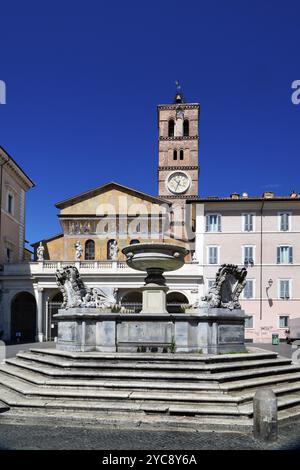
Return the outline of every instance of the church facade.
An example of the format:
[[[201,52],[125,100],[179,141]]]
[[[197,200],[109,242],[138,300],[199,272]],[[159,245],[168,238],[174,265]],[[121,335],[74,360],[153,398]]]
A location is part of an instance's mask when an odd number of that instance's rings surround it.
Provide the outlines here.
[[[289,317],[300,316],[300,260],[298,250],[300,238],[300,196],[295,191],[289,197],[277,197],[270,192],[258,197],[234,194],[227,198],[200,198],[198,192],[199,160],[199,103],[185,103],[182,94],[178,91],[173,102],[157,106],[158,130],[158,195],[152,196],[114,182],[110,182],[73,196],[56,204],[62,233],[33,243],[34,261],[6,263],[0,276],[2,294],[0,324],[7,342],[55,339],[57,327],[54,316],[61,302],[61,295],[55,282],[55,273],[58,268],[71,264],[76,266],[87,286],[111,286],[117,288],[119,303],[137,312],[141,309],[141,291],[144,275],[127,267],[122,252],[123,247],[132,243],[153,242],[177,243],[191,250],[182,269],[167,274],[168,293],[166,306],[170,312],[184,312],[184,305],[194,303],[207,292],[221,263],[233,263],[248,268],[248,278],[241,305],[250,316],[246,326],[246,339],[257,341],[270,341],[272,333],[278,333],[284,339]],[[24,298],[30,295],[33,301],[24,310]]]

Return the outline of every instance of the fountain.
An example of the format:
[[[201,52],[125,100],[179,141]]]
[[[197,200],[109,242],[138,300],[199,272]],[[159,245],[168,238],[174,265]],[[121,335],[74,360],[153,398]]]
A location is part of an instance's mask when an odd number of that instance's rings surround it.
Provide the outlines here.
[[[188,250],[183,247],[170,244],[145,243],[127,246],[122,251],[126,255],[128,267],[147,273],[143,293],[143,305],[141,313],[132,313],[124,310],[117,301],[115,288],[86,288],[75,266],[67,266],[57,272],[57,282],[63,294],[63,304],[56,317],[58,321],[58,336],[57,349],[74,351],[129,352],[195,352],[211,353],[244,352],[244,324],[247,317],[239,304],[239,296],[245,286],[247,271],[232,264],[222,265],[216,275],[216,279],[207,296],[187,308],[184,313],[168,313],[166,309],[166,293],[168,289],[163,273],[178,269],[183,266]]]
[[[145,243],[141,244],[136,244],[125,247],[122,251],[127,256],[127,263],[131,268],[148,273],[145,279],[145,287],[142,289],[143,293],[143,305],[141,313],[150,313],[167,314],[166,305],[166,293],[168,289],[163,273],[167,271],[171,271],[176,270],[183,266],[184,262],[184,258],[190,251],[180,246],[169,244],[160,244]]]

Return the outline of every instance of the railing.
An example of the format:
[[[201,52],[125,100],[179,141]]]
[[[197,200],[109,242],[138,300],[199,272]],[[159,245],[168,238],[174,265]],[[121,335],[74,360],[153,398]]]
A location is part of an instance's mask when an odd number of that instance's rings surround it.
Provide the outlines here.
[[[17,264],[5,264],[2,271],[0,272],[0,276],[11,275],[26,275],[51,274],[55,274],[56,270],[64,267],[70,265],[76,266],[79,271],[84,274],[87,273],[98,273],[100,272],[107,273],[111,272],[128,273],[138,272],[129,267],[125,261],[95,261],[91,260],[75,261],[59,261],[43,260],[45,261],[29,262],[25,262]],[[199,265],[194,262],[186,263],[183,267],[178,270],[183,274],[202,274],[198,270],[200,269]]]

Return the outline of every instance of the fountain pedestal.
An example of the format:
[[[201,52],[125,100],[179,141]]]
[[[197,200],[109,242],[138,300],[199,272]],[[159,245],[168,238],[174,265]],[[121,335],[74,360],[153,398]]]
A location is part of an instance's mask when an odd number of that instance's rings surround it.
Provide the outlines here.
[[[168,290],[168,286],[159,286],[155,284],[148,284],[142,288],[142,296],[143,294],[142,303],[142,309],[141,314],[147,313],[154,314],[159,314],[163,313],[168,314],[166,306],[166,294]]]

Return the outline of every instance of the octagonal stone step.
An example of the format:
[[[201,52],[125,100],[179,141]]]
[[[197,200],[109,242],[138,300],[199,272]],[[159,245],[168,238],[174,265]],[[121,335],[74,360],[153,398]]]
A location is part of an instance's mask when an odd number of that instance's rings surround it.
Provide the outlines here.
[[[98,361],[93,360],[87,361],[70,360],[56,356],[51,356],[43,354],[24,353],[20,352],[17,356],[18,358],[49,365],[66,368],[72,368],[72,367],[88,369],[100,369],[147,370],[174,370],[197,371],[214,373],[215,372],[245,369],[249,369],[255,367],[266,367],[276,365],[289,365],[292,360],[285,358],[275,358],[260,360],[235,361],[232,363],[214,363],[204,364],[200,362],[196,363],[175,363],[169,362],[159,363],[151,361],[129,361],[115,362],[111,360],[102,361],[99,358]]]

